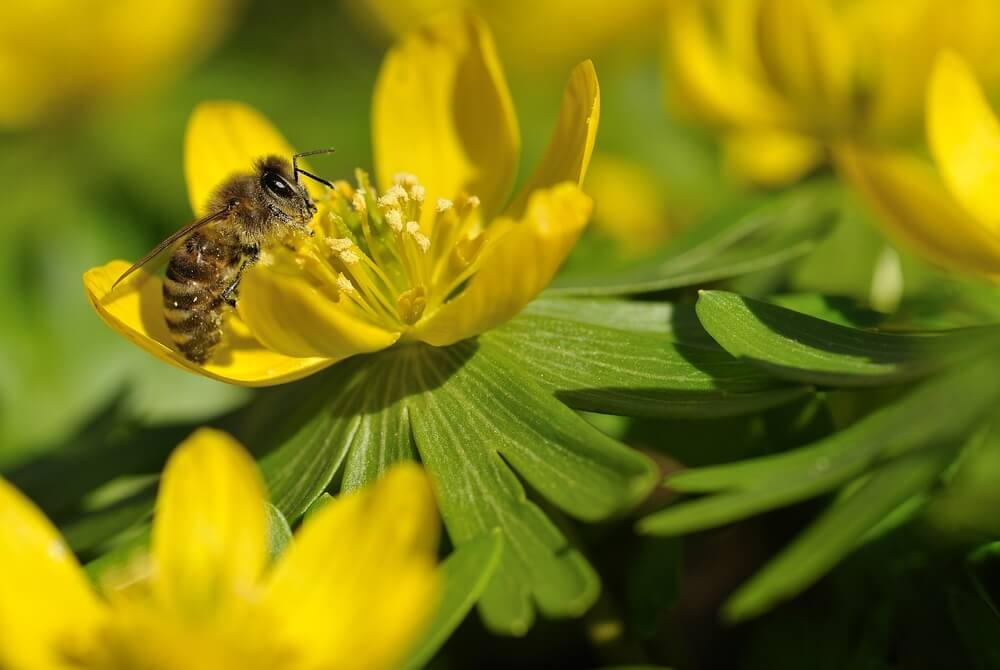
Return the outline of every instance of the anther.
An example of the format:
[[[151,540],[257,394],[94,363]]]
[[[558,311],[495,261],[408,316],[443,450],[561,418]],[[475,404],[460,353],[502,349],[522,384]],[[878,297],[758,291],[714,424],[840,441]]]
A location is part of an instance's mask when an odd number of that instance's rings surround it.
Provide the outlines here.
[[[402,212],[398,209],[391,209],[385,213],[386,220],[394,232],[401,233],[403,229]]]
[[[436,212],[440,213],[444,212],[453,207],[453,203],[451,200],[444,198],[438,198],[436,205]]]

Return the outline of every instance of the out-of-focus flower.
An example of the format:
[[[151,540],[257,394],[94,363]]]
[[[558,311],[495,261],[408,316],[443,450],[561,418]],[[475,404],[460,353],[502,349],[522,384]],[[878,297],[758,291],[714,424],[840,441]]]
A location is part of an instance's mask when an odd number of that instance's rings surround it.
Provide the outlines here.
[[[98,313],[111,327],[163,360],[218,379],[249,385],[269,385],[296,379],[352,355],[380,350],[409,339],[443,347],[507,322],[548,284],[588,221],[592,201],[579,188],[589,163],[599,121],[599,94],[596,73],[588,60],[572,71],[552,140],[538,167],[505,207],[519,155],[519,133],[507,87],[487,28],[475,18],[451,14],[406,37],[387,54],[376,87],[373,106],[375,184],[359,169],[355,186],[342,182],[318,197],[319,213],[311,224],[316,235],[301,242],[296,250],[277,248],[269,265],[252,268],[241,281],[238,312],[226,320],[223,343],[205,366],[191,363],[172,347],[162,313],[161,280],[141,271],[112,291],[114,281],[130,264],[119,260],[86,272],[83,283]],[[189,125],[186,143],[186,174],[193,207],[199,214],[210,192],[232,173],[249,170],[255,159],[270,154],[290,156],[293,151],[269,122],[253,110],[233,102],[199,106]]]
[[[400,35],[423,23],[429,18],[444,11],[464,9],[472,11],[483,17],[496,35],[499,46],[506,59],[521,68],[559,70],[612,46],[620,51],[624,46],[632,47],[655,35],[654,29],[662,14],[662,0],[622,0],[618,2],[607,2],[603,0],[549,0],[542,2],[527,0],[506,0],[502,2],[483,0],[367,0],[363,2],[346,2],[344,6],[380,30],[393,35]]]
[[[933,70],[927,95],[927,139],[937,170],[914,155],[845,144],[835,152],[842,171],[875,209],[889,233],[931,261],[956,271],[1000,280],[1000,182],[1000,124],[968,64],[952,51],[940,55]]]
[[[595,203],[592,230],[612,239],[620,244],[625,254],[635,256],[654,250],[669,238],[672,231],[663,189],[642,166],[625,158],[607,154],[595,153],[586,181],[586,192],[595,199]]]
[[[372,486],[333,501],[309,517],[273,566],[268,566],[268,534],[265,487],[250,456],[226,434],[206,429],[196,432],[170,457],[161,482],[148,559],[107,578],[102,594],[97,594],[55,529],[37,508],[7,482],[0,479],[0,562],[5,577],[0,584],[0,665],[11,670],[129,670],[215,670],[221,668],[314,669],[338,667],[390,668],[401,659],[434,611],[438,584],[436,553],[439,526],[429,483],[418,465],[397,464]]]
[[[229,24],[239,0],[7,0],[0,4],[0,127],[14,128],[27,126],[65,112],[78,112],[80,105],[169,77],[192,63],[213,46]]]
[[[721,130],[727,168],[741,177],[761,184],[780,184],[798,178],[826,158],[829,144],[849,138],[877,142],[897,139],[918,127],[926,80],[934,53],[950,46],[968,58],[977,72],[991,82],[1000,78],[1000,59],[993,44],[1000,27],[1000,5],[990,0],[959,0],[947,3],[929,0],[677,0],[667,4],[667,77],[671,98],[695,117]]]

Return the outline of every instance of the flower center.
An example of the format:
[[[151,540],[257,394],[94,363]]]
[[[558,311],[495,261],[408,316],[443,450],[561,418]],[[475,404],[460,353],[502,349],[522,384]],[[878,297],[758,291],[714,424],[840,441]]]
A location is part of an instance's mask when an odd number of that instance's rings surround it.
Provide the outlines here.
[[[366,173],[356,170],[357,188],[341,180],[330,190],[328,199],[319,203],[320,213],[312,224],[316,234],[298,251],[297,262],[339,300],[343,296],[355,303],[368,319],[389,330],[404,331],[444,303],[475,272],[484,240],[484,229],[477,196],[464,195],[453,201],[440,198],[433,205],[433,211],[426,211],[426,190],[414,175],[396,174],[392,186],[380,195],[371,184]]]

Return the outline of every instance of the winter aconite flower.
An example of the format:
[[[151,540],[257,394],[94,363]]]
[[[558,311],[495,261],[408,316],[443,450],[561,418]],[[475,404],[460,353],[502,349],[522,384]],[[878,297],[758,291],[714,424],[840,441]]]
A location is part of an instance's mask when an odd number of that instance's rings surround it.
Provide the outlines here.
[[[162,314],[161,281],[143,271],[111,292],[112,285],[129,264],[119,260],[89,271],[84,278],[88,294],[101,317],[126,337],[166,361],[218,379],[248,385],[271,385],[298,378],[355,354],[381,350],[398,342],[421,341],[440,347],[474,336],[509,320],[547,284],[573,246],[591,212],[591,200],[579,188],[589,163],[599,119],[599,91],[592,63],[581,63],[571,74],[552,141],[539,166],[508,203],[519,153],[519,135],[511,101],[489,34],[476,19],[452,16],[410,35],[388,53],[377,83],[373,106],[375,178],[359,170],[353,185],[341,180],[327,193],[316,191],[319,213],[312,223],[314,235],[299,242],[295,250],[278,249],[241,281],[237,312],[226,322],[222,345],[204,367],[190,362],[172,347]],[[185,167],[192,207],[200,215],[210,192],[230,174],[251,169],[254,160],[272,154],[289,157],[293,151],[276,130],[256,111],[236,103],[201,104],[190,121],[185,146]]]
[[[931,261],[953,270],[994,280],[1000,279],[1000,207],[996,198],[1000,190],[1000,124],[969,66],[954,52],[944,52],[936,61],[927,96],[927,139],[937,172],[924,161],[912,155],[857,146],[844,146],[837,152],[844,172],[871,204],[890,233]]]
[[[169,77],[202,55],[225,31],[239,3],[231,0],[117,0],[109,2],[83,3],[72,0],[48,0],[44,2],[13,0],[0,3],[0,127],[15,128],[30,125],[61,114],[79,114],[81,103],[85,104]]]
[[[435,608],[438,578],[435,563],[438,524],[427,481],[417,466],[403,464],[391,470],[371,488],[336,499],[310,517],[273,565],[268,565],[268,526],[264,486],[250,456],[226,434],[205,429],[196,433],[177,449],[166,466],[159,492],[148,559],[106,579],[102,592],[97,594],[56,530],[34,505],[8,483],[0,478],[0,563],[5,577],[0,583],[0,666],[10,670],[164,670],[378,668],[393,667],[408,651]]]
[[[395,461],[419,459],[427,469],[452,544],[460,549],[499,528],[503,549],[478,605],[488,628],[523,635],[539,611],[551,617],[580,616],[600,593],[596,572],[535,501],[539,499],[579,519],[594,522],[623,512],[645,498],[657,476],[650,460],[595,429],[565,403],[619,412],[636,393],[657,413],[672,384],[692,382],[697,388],[678,392],[684,409],[721,387],[728,397],[761,389],[757,378],[718,383],[663,340],[644,348],[649,336],[602,327],[601,304],[569,304],[532,315],[528,303],[546,286],[575,243],[588,218],[592,204],[581,188],[599,123],[599,92],[593,65],[585,61],[572,71],[549,147],[513,198],[508,199],[519,154],[519,130],[490,34],[478,19],[447,15],[404,38],[387,54],[375,88],[373,119],[375,171],[314,190],[318,211],[307,234],[275,247],[242,278],[236,309],[226,319],[222,342],[204,366],[193,365],[171,347],[164,321],[160,279],[142,270],[111,292],[113,282],[129,264],[121,260],[87,272],[84,280],[91,300],[105,322],[159,358],[205,375],[240,384],[269,385],[310,377],[256,396],[252,420],[239,435],[262,455],[262,467],[279,509],[295,520],[330,486],[349,491],[364,486]],[[188,128],[185,169],[196,214],[212,188],[235,170],[247,170],[263,154],[291,155],[291,149],[266,120],[249,108],[228,102],[199,106]],[[630,370],[624,358],[642,355],[640,391],[622,388]],[[557,388],[589,392],[557,396]]]
[[[849,138],[884,141],[909,135],[919,122],[926,79],[935,53],[946,46],[962,52],[982,75],[995,82],[1000,74],[994,47],[996,30],[1000,29],[1000,5],[990,0],[959,0],[947,3],[936,0],[755,0],[741,3],[724,0],[677,0],[667,4],[667,64],[672,97],[694,117],[721,130],[727,167],[738,176],[762,184],[780,184],[797,178],[825,159],[830,143]]]

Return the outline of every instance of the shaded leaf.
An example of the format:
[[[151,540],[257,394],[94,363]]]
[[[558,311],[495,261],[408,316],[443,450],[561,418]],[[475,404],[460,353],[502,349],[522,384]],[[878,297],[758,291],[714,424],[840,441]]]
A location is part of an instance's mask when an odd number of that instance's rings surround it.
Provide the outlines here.
[[[503,327],[480,337],[483,348],[499,349],[542,386],[555,392],[557,397],[576,409],[634,416],[683,417],[723,416],[746,413],[787,402],[808,392],[808,387],[788,385],[732,357],[717,345],[689,318],[690,312],[665,303],[643,303],[549,298],[532,305],[526,312]],[[670,323],[675,319],[680,323],[676,329]]]
[[[267,516],[268,522],[268,540],[269,556],[272,561],[282,553],[292,538],[292,534],[290,526],[282,513],[272,504],[266,503]]]
[[[698,316],[707,331],[732,355],[757,365],[774,375],[797,382],[845,386],[889,385],[923,377],[983,347],[1000,336],[1000,329],[993,327],[907,334],[880,333],[843,326],[777,306],[726,292],[704,291],[700,296],[696,308]]]
[[[499,351],[467,342],[445,349],[419,349],[425,361],[418,370],[427,377],[424,386],[432,389],[414,399],[411,419],[420,454],[433,480],[449,535],[458,545],[496,526],[504,529],[504,556],[479,605],[486,624],[494,630],[516,634],[524,633],[532,623],[535,605],[548,616],[579,616],[596,598],[599,580],[591,567],[536,505],[528,500],[514,470],[549,501],[578,518],[596,520],[626,509],[645,497],[655,476],[651,462],[596,430],[521,372],[518,364]],[[454,371],[447,376],[448,364],[433,360],[449,356]]]

